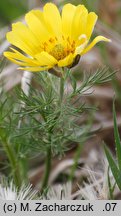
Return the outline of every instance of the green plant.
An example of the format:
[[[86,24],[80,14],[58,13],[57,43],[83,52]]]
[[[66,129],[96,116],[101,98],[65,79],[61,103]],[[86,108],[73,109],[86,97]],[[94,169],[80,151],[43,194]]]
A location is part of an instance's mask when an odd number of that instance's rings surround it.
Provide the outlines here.
[[[118,185],[118,186],[121,191],[121,142],[119,134],[118,129],[116,118],[116,113],[114,103],[113,106],[113,112],[114,128],[114,136],[115,140],[116,152],[116,161],[113,157],[110,151],[106,146],[106,144],[104,147],[106,156],[108,160],[109,164],[110,167],[115,180],[117,185]]]

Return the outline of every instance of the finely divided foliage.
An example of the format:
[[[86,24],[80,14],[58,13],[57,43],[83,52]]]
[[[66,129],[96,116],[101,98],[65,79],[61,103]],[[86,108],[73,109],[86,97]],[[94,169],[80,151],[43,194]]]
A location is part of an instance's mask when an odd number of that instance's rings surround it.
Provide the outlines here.
[[[5,152],[9,166],[8,172],[10,177],[13,176],[15,187],[11,184],[9,188],[1,187],[0,189],[1,197],[11,197],[11,199],[20,199],[24,197],[32,198],[34,194],[32,192],[28,197],[28,192],[31,191],[31,187],[23,188],[21,187],[23,183],[28,183],[28,167],[32,157],[37,157],[39,152],[39,158],[45,159],[46,163],[43,181],[41,184],[41,194],[48,190],[49,177],[51,169],[51,164],[52,156],[62,156],[64,152],[71,148],[76,144],[78,147],[75,156],[70,179],[73,179],[74,174],[80,154],[83,145],[93,131],[90,132],[92,121],[92,108],[85,104],[84,95],[92,87],[96,84],[100,84],[109,81],[111,77],[114,73],[109,73],[108,68],[98,69],[94,74],[85,75],[79,85],[72,74],[71,68],[79,62],[81,56],[90,51],[95,44],[100,41],[105,41],[109,42],[110,40],[102,36],[98,36],[90,43],[90,39],[97,20],[97,15],[93,12],[88,12],[84,5],[75,6],[71,4],[64,4],[61,14],[54,3],[48,3],[44,6],[43,11],[39,10],[33,10],[26,14],[25,18],[26,24],[19,22],[12,25],[12,31],[7,33],[7,39],[12,46],[10,47],[11,51],[4,52],[4,56],[16,64],[18,64],[22,70],[26,70],[25,74],[37,71],[45,71],[42,73],[38,73],[33,79],[34,86],[27,82],[25,76],[22,80],[22,89],[17,92],[16,98],[12,98],[13,103],[9,108],[7,95],[6,99],[3,92],[1,93],[0,116],[0,141],[1,149]],[[71,185],[68,187],[60,187],[59,198],[71,197]],[[119,154],[117,154],[118,158],[119,167],[111,160],[110,160],[113,165],[112,172],[116,166],[118,172],[121,166],[121,159]],[[117,147],[120,151],[118,131],[115,130],[116,140],[118,144]],[[48,194],[49,199],[51,195],[56,197],[56,191],[50,190]],[[83,112],[88,116],[83,120],[80,117]],[[111,158],[107,150],[107,158]]]

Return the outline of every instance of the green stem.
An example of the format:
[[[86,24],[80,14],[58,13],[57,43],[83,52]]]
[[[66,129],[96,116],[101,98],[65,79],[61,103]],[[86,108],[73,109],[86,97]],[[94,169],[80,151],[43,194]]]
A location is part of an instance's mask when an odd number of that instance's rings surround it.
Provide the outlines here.
[[[84,145],[80,144],[79,145],[75,153],[74,160],[74,164],[73,164],[69,178],[69,179],[71,182],[73,178],[78,165],[78,162],[80,158],[80,156],[83,146]]]
[[[17,188],[19,188],[21,185],[21,180],[18,166],[16,158],[16,155],[12,147],[13,146],[11,146],[5,141],[3,141],[4,148],[10,162],[11,167],[13,172],[14,180],[14,182]]]
[[[46,160],[45,171],[45,175],[44,176],[42,185],[41,189],[41,193],[45,193],[47,189],[49,177],[51,169],[51,147],[49,147],[47,151]]]
[[[64,78],[62,76],[60,79],[60,96],[59,101],[61,106],[61,104],[63,99],[64,91]]]
[[[46,193],[47,189],[48,183],[49,178],[51,169],[51,156],[52,158],[51,151],[51,136],[53,127],[52,129],[51,127],[51,130],[49,132],[49,140],[48,138],[49,142],[49,146],[47,152],[46,158],[45,173],[43,180],[41,189],[41,193]],[[64,79],[62,76],[60,79],[60,90],[59,105],[61,106],[63,98],[64,92]],[[47,120],[45,119],[44,119],[45,121]]]
[[[19,163],[21,178],[23,179],[23,183],[26,183],[26,185],[29,181],[27,173],[28,169],[28,165],[26,157],[24,157],[20,159]]]

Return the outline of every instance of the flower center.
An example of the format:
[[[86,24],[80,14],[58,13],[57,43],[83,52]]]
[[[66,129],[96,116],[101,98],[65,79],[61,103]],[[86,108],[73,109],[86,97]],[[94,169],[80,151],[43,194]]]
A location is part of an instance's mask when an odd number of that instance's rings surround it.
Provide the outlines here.
[[[58,44],[56,45],[55,45],[51,51],[50,52],[50,53],[53,57],[59,61],[60,60],[65,58],[66,57],[66,53],[64,48],[62,44]]]
[[[62,42],[59,43],[59,42],[55,36],[55,38],[51,38],[46,42],[43,43],[41,47],[43,50],[47,52],[51,55],[58,61],[63,59],[71,53],[74,53],[75,51],[76,46],[75,48],[76,41],[75,43],[75,41],[71,41],[69,37],[65,38],[67,37],[62,36]]]

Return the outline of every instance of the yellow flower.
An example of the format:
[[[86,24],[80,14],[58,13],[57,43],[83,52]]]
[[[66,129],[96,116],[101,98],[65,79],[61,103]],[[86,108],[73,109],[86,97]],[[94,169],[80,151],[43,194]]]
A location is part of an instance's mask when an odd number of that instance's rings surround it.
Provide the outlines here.
[[[88,13],[88,10],[82,5],[75,6],[71,4],[67,4],[63,7],[61,15],[55,5],[51,3],[48,3],[44,6],[43,11],[37,10],[33,10],[26,14],[25,18],[26,24],[21,23],[23,22],[18,22],[12,25],[12,31],[7,33],[7,39],[14,47],[9,49],[13,51],[4,52],[4,56],[13,62],[21,66],[20,69],[24,70],[33,71],[41,71],[50,69],[55,66],[62,67],[70,67],[75,63],[75,59],[79,59],[78,57],[83,55],[89,51],[97,42],[102,41],[111,41],[103,36],[97,36],[89,45],[89,41],[93,31],[95,24],[97,20],[97,15],[93,12]]]

